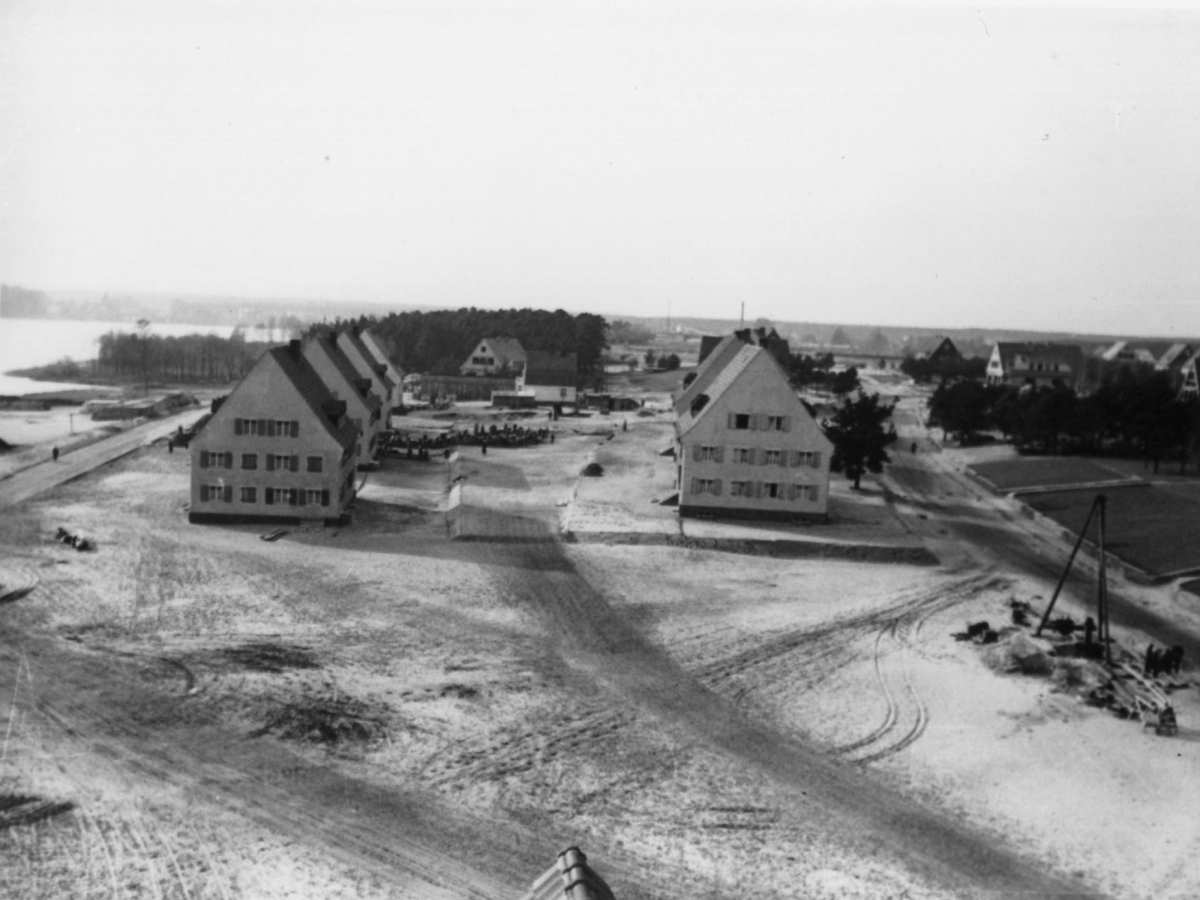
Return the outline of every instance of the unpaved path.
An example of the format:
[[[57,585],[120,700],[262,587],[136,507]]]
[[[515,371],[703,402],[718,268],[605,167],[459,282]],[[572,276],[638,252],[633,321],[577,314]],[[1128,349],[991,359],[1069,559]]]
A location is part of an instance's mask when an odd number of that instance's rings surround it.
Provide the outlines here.
[[[1079,884],[1038,869],[991,838],[958,824],[879,783],[858,766],[837,761],[820,749],[748,719],[735,705],[702,685],[615,613],[601,593],[577,574],[563,545],[546,535],[536,540],[528,517],[512,522],[511,536],[519,543],[481,543],[482,552],[496,555],[497,571],[509,573],[512,600],[537,615],[558,638],[562,656],[605,688],[615,709],[632,703],[649,711],[684,738],[715,749],[774,783],[787,799],[783,813],[808,822],[820,821],[854,850],[868,856],[883,855],[933,885],[961,898],[1006,893],[1045,897],[1094,896]],[[911,609],[890,611],[895,620],[916,624],[927,607],[954,601],[950,596],[916,600]],[[888,619],[885,611],[861,623],[871,627]],[[493,517],[491,525],[503,529],[503,521]],[[912,728],[899,739],[911,737]]]

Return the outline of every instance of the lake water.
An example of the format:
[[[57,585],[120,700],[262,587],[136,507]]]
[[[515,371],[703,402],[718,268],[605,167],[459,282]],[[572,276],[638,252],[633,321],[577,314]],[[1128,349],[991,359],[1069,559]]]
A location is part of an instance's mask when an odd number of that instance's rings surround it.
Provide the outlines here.
[[[0,318],[0,373],[53,363],[67,357],[78,362],[97,358],[99,337],[110,332],[133,333],[139,331],[135,322],[113,322]],[[149,333],[167,336],[180,336],[190,334],[216,334],[228,338],[234,326],[204,326],[167,323],[150,325]],[[60,384],[51,384],[0,374],[0,395],[18,395],[62,388]]]

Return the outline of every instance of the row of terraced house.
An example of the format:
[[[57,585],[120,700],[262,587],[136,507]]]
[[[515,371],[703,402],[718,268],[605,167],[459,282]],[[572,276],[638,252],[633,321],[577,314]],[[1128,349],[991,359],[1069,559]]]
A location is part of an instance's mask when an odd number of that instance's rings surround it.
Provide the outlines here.
[[[228,396],[214,400],[211,413],[191,442],[191,522],[257,522],[296,523],[311,520],[333,523],[346,521],[355,493],[355,471],[374,462],[380,432],[387,427],[389,412],[400,404],[402,375],[380,342],[369,330],[319,335],[267,350]]]

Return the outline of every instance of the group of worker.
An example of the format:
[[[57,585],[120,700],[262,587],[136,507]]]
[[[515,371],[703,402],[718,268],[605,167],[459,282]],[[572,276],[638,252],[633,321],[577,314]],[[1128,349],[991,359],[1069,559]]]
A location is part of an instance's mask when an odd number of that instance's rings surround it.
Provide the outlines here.
[[[1158,648],[1152,643],[1148,646],[1144,659],[1143,671],[1146,676],[1152,678],[1160,674],[1177,674],[1180,670],[1184,654],[1184,648],[1180,645],[1176,645],[1169,649],[1165,648]]]

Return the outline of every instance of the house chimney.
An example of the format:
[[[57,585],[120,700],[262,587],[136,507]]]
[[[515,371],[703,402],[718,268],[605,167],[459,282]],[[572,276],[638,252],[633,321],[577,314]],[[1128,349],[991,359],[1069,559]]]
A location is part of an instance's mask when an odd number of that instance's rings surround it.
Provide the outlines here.
[[[301,340],[297,339],[293,339],[289,341],[289,352],[293,359],[299,360],[302,357]]]

